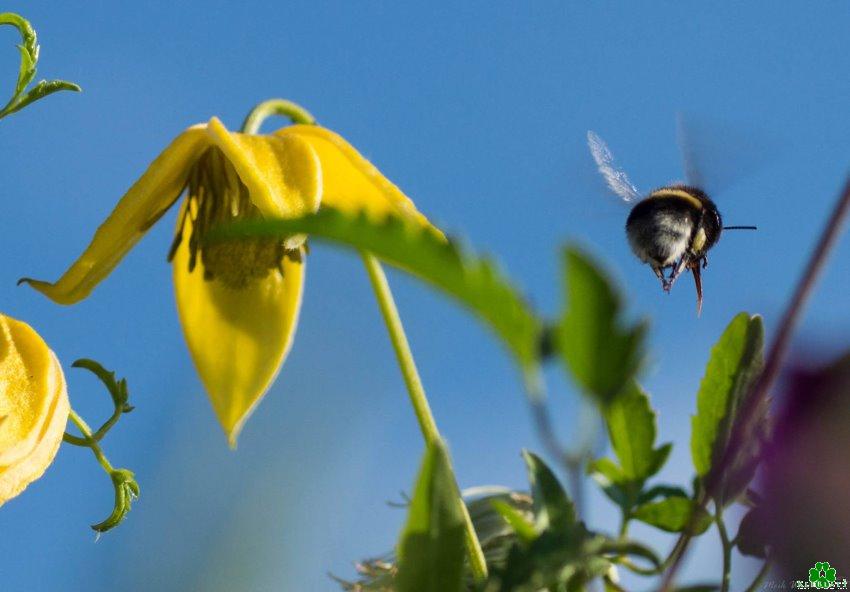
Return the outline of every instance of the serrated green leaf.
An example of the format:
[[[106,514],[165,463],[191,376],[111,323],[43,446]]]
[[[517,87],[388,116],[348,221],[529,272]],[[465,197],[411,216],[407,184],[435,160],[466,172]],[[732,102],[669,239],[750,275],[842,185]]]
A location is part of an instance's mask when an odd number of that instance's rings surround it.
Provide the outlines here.
[[[612,403],[603,409],[603,414],[614,451],[619,461],[619,465],[609,458],[600,458],[588,463],[588,472],[603,489],[603,492],[623,510],[624,516],[628,516],[633,506],[638,502],[644,482],[659,471],[668,457],[671,450],[670,443],[654,449],[657,419],[655,413],[650,406],[648,397],[635,382],[631,382]]]
[[[80,92],[81,88],[76,84],[60,80],[53,80],[49,81],[40,81],[25,94],[17,99],[12,106],[5,108],[2,113],[4,116],[18,111],[38,100],[56,92],[64,90]]]
[[[541,324],[515,286],[502,274],[492,260],[462,251],[453,241],[447,241],[436,233],[422,228],[419,224],[397,217],[376,221],[364,215],[348,214],[324,207],[317,213],[296,219],[247,221],[220,229],[212,234],[211,240],[230,240],[254,236],[283,237],[295,234],[308,234],[315,239],[329,241],[356,249],[370,252],[383,261],[405,270],[467,306],[491,327],[507,347],[524,371],[534,373],[537,367]]]
[[[440,441],[428,446],[423,459],[413,496],[408,511],[407,521],[399,543],[399,568],[397,576],[398,592],[460,592],[463,587],[463,574],[465,551],[464,519],[457,501],[458,492],[445,447]]]
[[[762,365],[763,329],[761,318],[740,312],[730,323],[713,348],[697,397],[697,413],[692,419],[691,451],[694,465],[699,476],[703,477],[708,474],[726,446],[731,426],[752,383],[757,377]]]
[[[575,247],[567,247],[564,252],[564,268],[566,305],[561,319],[556,341],[565,365],[579,386],[604,407],[608,405],[628,383],[634,379],[642,363],[644,350],[645,322],[627,326],[622,317],[621,300],[613,284],[596,263]]]
[[[0,118],[20,110],[26,106],[45,96],[61,90],[67,90],[80,91],[79,87],[72,83],[60,80],[48,81],[42,81],[25,93],[26,88],[35,77],[39,53],[36,33],[28,21],[16,13],[1,13],[0,18],[0,25],[9,25],[15,27],[21,35],[22,43],[17,46],[20,54],[20,64],[14,92],[4,107],[0,111]]]
[[[623,479],[640,484],[658,472],[668,456],[671,448],[669,443],[655,450],[654,446],[657,430],[657,417],[650,404],[648,395],[632,380],[604,410],[603,413],[612,447],[619,461]]]
[[[693,534],[702,534],[711,524],[712,518],[690,498],[674,496],[660,501],[646,503],[636,508],[633,512],[634,518],[668,532],[681,532],[690,526],[693,513],[697,511],[697,516],[694,521],[693,528]]]
[[[529,451],[523,451],[523,457],[527,467],[529,483],[530,483],[535,513],[535,527],[538,533],[547,530],[559,533],[565,533],[571,531],[577,522],[577,518],[574,505],[552,471],[548,467],[539,457]]]

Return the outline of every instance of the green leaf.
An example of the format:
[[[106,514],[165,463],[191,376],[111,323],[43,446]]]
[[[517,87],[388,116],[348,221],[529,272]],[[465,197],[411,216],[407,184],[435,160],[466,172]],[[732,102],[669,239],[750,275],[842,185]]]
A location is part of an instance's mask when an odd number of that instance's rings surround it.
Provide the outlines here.
[[[657,430],[657,417],[650,404],[648,395],[633,380],[624,389],[605,409],[603,413],[612,447],[619,461],[623,480],[642,483],[660,470],[670,453],[671,445],[666,444],[657,449],[654,448]]]
[[[674,496],[660,501],[647,503],[636,508],[633,513],[634,518],[668,532],[681,532],[688,528],[694,512],[698,512],[694,523],[693,534],[702,534],[711,524],[712,518],[690,498]]]
[[[408,512],[407,521],[399,543],[399,568],[397,578],[397,584],[399,592],[460,592],[463,587],[463,574],[465,553],[464,520],[458,504],[458,492],[445,447],[440,441],[427,447]]]
[[[603,457],[589,462],[587,468],[587,472],[602,489],[605,494],[627,514],[634,503],[634,489],[621,486],[627,481],[623,476],[622,472],[618,466],[611,459]]]
[[[620,467],[612,460],[606,457],[592,460],[588,465],[587,472],[592,475],[601,475],[611,483],[621,483],[626,481],[626,477]]]
[[[577,518],[573,504],[553,473],[539,457],[529,451],[523,451],[523,457],[526,463],[535,511],[535,527],[538,533],[548,529],[560,533],[570,532],[576,526]]]
[[[762,367],[763,329],[761,317],[740,313],[730,323],[713,348],[697,397],[697,413],[692,419],[691,453],[698,476],[705,477],[723,453],[728,441],[730,429],[749,389]]]
[[[541,324],[518,290],[499,270],[492,260],[461,250],[457,244],[414,222],[393,215],[379,222],[363,214],[349,214],[323,207],[318,213],[295,219],[245,221],[213,232],[210,240],[224,240],[251,237],[284,237],[296,234],[309,234],[314,239],[327,241],[372,253],[380,259],[410,273],[467,306],[493,329],[529,376],[537,370]]]
[[[528,543],[534,540],[538,535],[534,525],[528,521],[523,513],[505,501],[500,499],[491,500],[491,505],[496,512],[503,517],[505,521],[509,524],[520,540]]]
[[[56,80],[46,81],[42,80],[29,90],[25,95],[21,96],[15,101],[13,106],[5,108],[2,113],[3,116],[19,111],[25,107],[40,99],[56,92],[64,90],[80,92],[81,88],[76,84],[60,80]]]
[[[75,84],[61,80],[41,81],[29,91],[25,93],[26,88],[35,77],[39,53],[36,33],[28,21],[16,13],[1,13],[0,18],[0,25],[9,25],[14,27],[20,32],[22,43],[18,47],[21,58],[17,80],[13,94],[6,104],[0,111],[0,118],[18,111],[37,100],[55,92],[62,90],[80,91],[80,87]]]
[[[642,322],[629,326],[623,322],[620,298],[613,284],[593,261],[576,248],[569,247],[564,250],[565,288],[567,302],[561,321],[556,341],[564,362],[578,384],[602,406],[607,406],[636,375],[642,363],[644,351],[644,338],[647,326]]]

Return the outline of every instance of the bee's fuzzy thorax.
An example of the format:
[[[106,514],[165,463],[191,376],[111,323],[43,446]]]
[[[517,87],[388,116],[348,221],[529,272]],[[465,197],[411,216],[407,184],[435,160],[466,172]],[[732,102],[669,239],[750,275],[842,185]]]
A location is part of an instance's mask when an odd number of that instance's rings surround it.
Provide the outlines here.
[[[636,256],[645,262],[660,268],[670,266],[689,250],[695,255],[704,254],[718,241],[722,227],[720,215],[712,200],[701,190],[695,187],[677,184],[656,189],[634,206],[627,221],[626,230],[630,245]]]

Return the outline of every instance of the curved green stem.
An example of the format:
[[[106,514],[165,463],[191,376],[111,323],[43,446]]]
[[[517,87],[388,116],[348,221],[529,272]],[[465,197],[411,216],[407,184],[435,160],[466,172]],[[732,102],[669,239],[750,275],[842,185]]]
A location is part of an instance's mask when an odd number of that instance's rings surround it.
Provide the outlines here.
[[[85,447],[90,447],[90,440],[99,443],[109,430],[115,425],[124,411],[119,407],[116,407],[113,413],[107,421],[95,432],[90,434],[90,439],[78,437],[67,433],[63,434],[63,440],[68,443],[78,446]],[[78,415],[78,420],[83,421]]]
[[[63,440],[70,443],[90,448],[99,463],[107,473],[111,475],[114,469],[104,454],[87,423],[72,409],[69,412],[69,418],[77,427],[83,435],[83,438],[79,438],[67,433],[63,435]]]
[[[132,471],[125,469],[115,469],[106,457],[87,423],[72,408],[69,412],[69,418],[76,426],[82,434],[81,438],[67,433],[63,434],[63,440],[73,444],[88,447],[92,452],[101,466],[110,478],[114,489],[114,503],[112,511],[106,519],[90,527],[99,535],[113,528],[122,522],[131,508],[131,502],[139,496],[140,489]]]
[[[424,390],[418,371],[384,272],[378,260],[371,254],[362,251],[361,255],[372,285],[394,349],[423,437],[427,444],[440,440],[440,435]],[[483,552],[465,503],[459,495],[458,500],[465,522],[465,535],[472,573],[476,580],[481,581],[487,579],[487,567]]]
[[[265,119],[273,115],[280,115],[289,118],[294,124],[306,124],[310,125],[315,124],[315,118],[305,109],[296,103],[283,99],[276,98],[267,100],[260,103],[253,108],[244,121],[241,128],[242,132],[248,134],[257,134]]]
[[[768,558],[762,566],[760,570],[751,584],[746,588],[745,592],[755,592],[761,589],[761,585],[763,581],[769,572],[772,566],[772,560]]]
[[[638,565],[625,556],[619,556],[614,559],[615,563],[619,563],[634,573],[643,576],[652,576],[659,575],[663,570],[663,564],[657,567],[645,568]]]
[[[692,536],[687,530],[681,533],[668,556],[662,564],[663,568],[666,569],[677,562],[691,540]]]
[[[727,531],[722,515],[722,508],[718,508],[716,518],[716,522],[723,549],[723,572],[721,586],[721,592],[728,592],[731,578],[731,564],[732,544]]]

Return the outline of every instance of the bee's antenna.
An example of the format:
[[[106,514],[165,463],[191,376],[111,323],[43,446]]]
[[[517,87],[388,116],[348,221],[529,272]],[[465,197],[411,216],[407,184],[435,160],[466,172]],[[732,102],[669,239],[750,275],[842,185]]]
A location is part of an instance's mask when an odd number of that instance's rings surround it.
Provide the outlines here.
[[[724,230],[757,230],[757,226],[725,226],[721,228]]]

